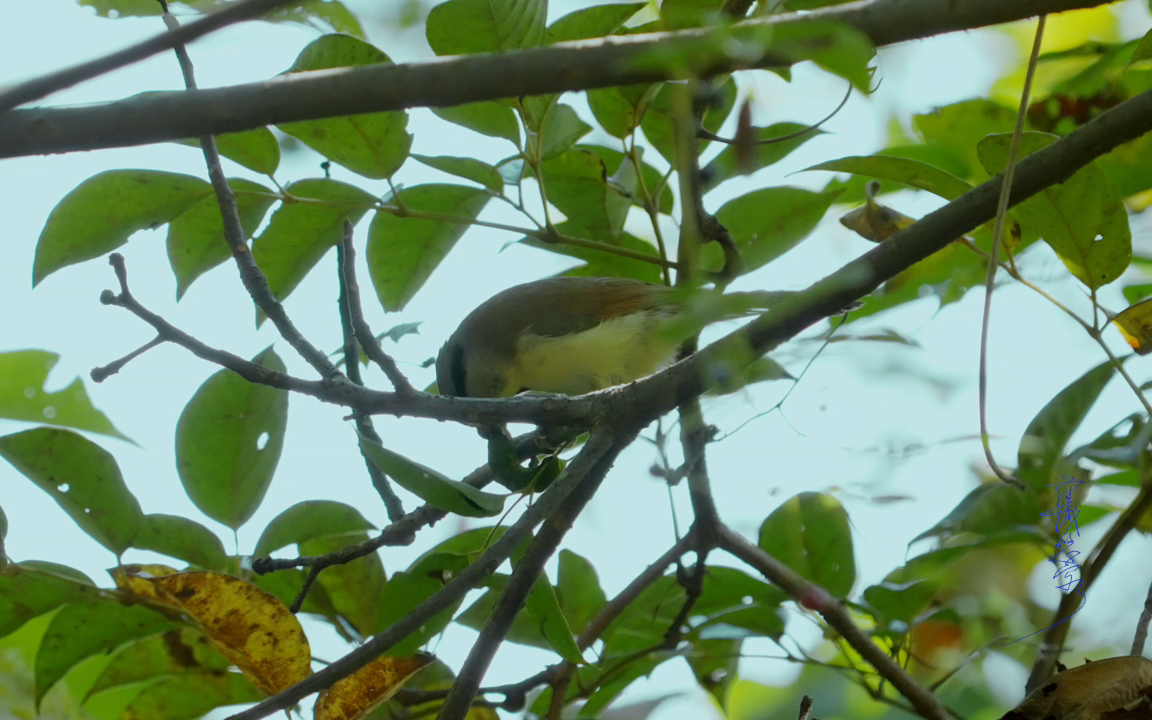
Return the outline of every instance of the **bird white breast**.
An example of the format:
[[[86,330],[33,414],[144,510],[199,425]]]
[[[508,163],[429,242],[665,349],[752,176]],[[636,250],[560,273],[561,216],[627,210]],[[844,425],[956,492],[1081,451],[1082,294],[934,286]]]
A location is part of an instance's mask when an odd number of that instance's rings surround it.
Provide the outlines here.
[[[521,387],[537,391],[572,395],[581,394],[632,381],[653,373],[674,359],[677,344],[662,329],[669,316],[668,312],[646,311],[610,319],[591,329],[563,336],[553,337],[525,334],[519,339],[517,368]]]

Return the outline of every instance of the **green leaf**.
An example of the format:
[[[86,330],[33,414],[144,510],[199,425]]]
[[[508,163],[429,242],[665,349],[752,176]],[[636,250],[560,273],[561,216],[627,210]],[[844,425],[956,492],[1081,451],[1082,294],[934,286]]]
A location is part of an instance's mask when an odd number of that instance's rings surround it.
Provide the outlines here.
[[[619,86],[589,90],[587,93],[589,105],[598,122],[612,136],[622,139],[627,138],[641,123],[649,104],[662,87],[662,83]]]
[[[509,575],[498,573],[488,577],[487,583],[489,590],[457,617],[456,622],[473,629],[481,630],[487,622],[509,580]],[[507,641],[549,651],[554,650],[544,635],[542,623],[539,616],[524,609],[516,615],[506,637]]]
[[[622,229],[631,200],[616,187],[609,184],[606,164],[596,152],[582,148],[573,148],[560,155],[541,163],[541,172],[549,202],[571,219],[577,220],[582,226],[595,230],[617,232]]]
[[[1054,482],[1061,472],[1059,461],[1070,437],[1078,428],[1104,388],[1112,378],[1115,369],[1110,361],[1106,361],[1086,373],[1063,389],[1045,405],[1030,423],[1021,439],[1018,454],[1018,477],[1037,492]]]
[[[772,261],[795,246],[812,232],[839,194],[839,190],[816,192],[790,187],[773,187],[754,191],[725,203],[716,214],[716,219],[730,231],[744,261],[744,273],[750,272]],[[702,266],[718,271],[723,265],[722,251],[713,244],[704,249]]]
[[[673,192],[665,178],[664,174],[643,160],[643,147],[635,148],[640,160],[641,174],[637,175],[635,166],[629,159],[626,163],[624,153],[610,148],[594,145],[581,145],[580,148],[595,152],[604,162],[610,181],[627,191],[631,196],[632,204],[646,211],[644,196],[640,183],[640,177],[649,195],[654,195],[657,188],[661,188],[657,199],[658,212],[665,214],[671,214],[674,202]]]
[[[192,671],[209,670],[219,672],[226,671],[230,663],[201,632],[191,627],[182,627],[159,636],[155,636],[129,644],[117,652],[107,666],[103,669],[85,696],[90,697],[104,690],[145,680]]]
[[[1081,459],[1088,459],[1103,466],[1120,469],[1132,469],[1139,470],[1152,465],[1152,455],[1149,451],[1149,439],[1152,434],[1152,429],[1141,413],[1134,413],[1115,424],[1090,443],[1082,446],[1067,455],[1067,459],[1070,464],[1078,464]],[[1070,469],[1069,475],[1081,475]]]
[[[967,533],[989,536],[1009,532],[1038,532],[1040,510],[1037,493],[1022,491],[1004,483],[997,482],[983,484],[972,491],[943,519],[934,526],[916,537],[912,542],[930,538],[940,538],[946,541],[960,534]]]
[[[366,40],[366,35],[358,18],[339,0],[306,0],[271,12],[264,16],[265,20],[276,22],[292,22],[307,25],[315,29],[317,19],[332,28],[335,32],[348,34]]]
[[[994,133],[1011,132],[1015,123],[1016,112],[986,99],[974,99],[935,109],[930,113],[913,116],[913,124],[927,144],[938,147],[949,155],[957,168],[963,168],[962,179],[972,182],[982,182],[987,176],[977,156],[977,144],[986,136]]]
[[[1147,159],[1152,153],[1152,134],[1146,133],[1135,140],[1121,145],[1107,154],[1100,157],[1097,162],[1115,184],[1120,194],[1125,197],[1139,193],[1152,187],[1152,164],[1147,163]]]
[[[718,25],[724,20],[721,11],[724,5],[724,0],[664,0],[660,5],[660,14],[668,30],[677,30],[703,26]]]
[[[326,591],[333,606],[362,637],[374,635],[384,627],[379,624],[379,611],[382,593],[385,582],[385,572],[379,553],[373,552],[349,562],[329,567],[316,580]],[[368,541],[368,533],[359,533],[315,538],[297,543],[301,555],[312,556],[323,555]]]
[[[449,0],[431,9],[426,24],[426,36],[431,49],[439,56],[504,51],[534,47],[541,44],[544,38],[547,9],[547,0]]]
[[[687,95],[689,87],[683,83],[668,82],[664,84],[649,104],[641,122],[644,135],[661,156],[671,164],[675,165],[675,143],[673,118],[677,113],[691,108],[691,102]],[[713,85],[720,84],[714,89],[718,96],[718,106],[707,106],[701,125],[710,132],[716,133],[733,108],[737,97],[736,83],[730,75],[722,79],[713,80]],[[709,142],[702,140],[697,142],[701,153],[709,146]]]
[[[647,4],[642,2],[600,5],[581,9],[568,14],[558,19],[547,28],[544,44],[604,37],[617,31],[637,12]]]
[[[550,648],[567,661],[579,665],[585,663],[573,636],[572,631],[560,606],[555,592],[545,572],[540,572],[527,596],[525,609],[529,617],[536,625]]]
[[[410,565],[408,569],[410,575],[444,577],[444,571],[448,571],[454,576],[473,562],[493,543],[501,537],[508,528],[501,526],[489,526],[465,531],[449,538],[426,552]]]
[[[390,627],[443,587],[443,583],[431,577],[403,572],[395,572],[384,587],[380,607],[380,617],[379,624],[381,628]],[[443,631],[451,621],[462,600],[457,601],[425,622],[419,629],[388,650],[385,654],[394,657],[405,657],[413,654]]]
[[[431,108],[432,112],[445,121],[461,126],[488,136],[508,139],[519,148],[520,144],[520,126],[515,113],[508,101],[484,101],[448,107]]]
[[[181,413],[176,430],[176,460],[178,473],[187,495],[205,515],[235,530],[244,524],[258,508],[272,479],[283,446],[288,410],[288,393],[284,390],[250,383],[229,370],[220,370],[203,383]],[[273,371],[284,372],[286,367],[276,353],[270,347],[252,360]]]
[[[1015,207],[1015,214],[1023,225],[1030,226],[1045,240],[1060,257],[1070,272],[1090,288],[1094,290],[1115,280],[1127,269],[1132,256],[1131,237],[1127,214],[1118,191],[1098,164],[1092,163],[1080,169],[1064,182],[1049,187]],[[1003,172],[1011,136],[1007,134],[990,135],[978,144],[979,158],[989,173]],[[1020,142],[1020,156],[1024,157],[1054,142],[1058,137],[1042,133],[1024,133]]]
[[[269,288],[277,299],[284,300],[324,255],[342,239],[345,217],[355,225],[376,202],[376,198],[357,187],[328,179],[305,179],[292,184],[285,189],[294,200],[284,202],[274,213],[268,225],[252,245],[253,257],[268,279]]]
[[[214,135],[218,151],[223,156],[253,171],[270,176],[277,170],[280,160],[280,146],[275,136],[268,128],[262,127],[250,130]],[[200,149],[199,139],[190,138],[176,141],[179,144]]]
[[[1144,60],[1152,58],[1152,29],[1143,36],[1137,45],[1129,62],[1129,65]]]
[[[50,688],[78,663],[87,658],[113,649],[129,641],[162,633],[178,627],[178,623],[142,605],[123,605],[110,593],[90,591],[86,597],[75,599],[66,605],[53,617],[43,638],[34,664],[35,698],[37,705]]]
[[[167,244],[169,262],[177,281],[177,300],[181,299],[192,282],[204,273],[231,258],[231,251],[225,239],[223,223],[216,197],[212,195],[201,199],[193,204],[182,214],[170,223]],[[275,192],[259,184],[233,177],[227,181],[234,192],[239,215],[246,237],[251,237],[262,222],[267,211],[277,200]]]
[[[436,508],[468,517],[491,517],[502,513],[505,496],[484,492],[464,483],[452,480],[431,469],[410,460],[361,435],[360,446],[367,457],[382,471],[402,487]]]
[[[301,501],[280,513],[266,526],[253,551],[253,555],[263,557],[285,546],[323,537],[357,534],[376,529],[374,525],[365,519],[357,509],[340,502],[325,500]]]
[[[477,217],[491,196],[487,191],[459,185],[427,184],[405,188],[399,192],[397,203],[407,210],[456,218],[459,222],[401,216],[382,211],[377,212],[370,226],[366,254],[370,275],[379,300],[386,310],[394,312],[402,310]]]
[[[973,185],[945,171],[924,162],[902,157],[879,155],[871,156],[850,156],[814,165],[805,170],[820,170],[851,173],[878,179],[888,180],[929,192],[948,200],[954,200],[970,190]]]
[[[25,350],[0,353],[0,417],[20,421],[47,423],[111,436],[132,442],[118,431],[104,414],[93,407],[81,380],[77,378],[64,389],[53,392],[44,389],[49,373],[59,360],[59,355],[44,350]]]
[[[132,543],[132,547],[155,552],[182,560],[204,569],[224,572],[227,568],[227,556],[222,543],[217,535],[196,521],[180,516],[160,514],[144,515],[139,531]]]
[[[497,169],[489,164],[473,158],[442,156],[433,157],[413,154],[412,157],[422,163],[439,170],[460,177],[471,180],[487,187],[497,194],[503,192],[504,181]]]
[[[556,593],[560,606],[571,629],[578,634],[584,630],[588,623],[606,605],[607,599],[600,585],[595,568],[587,559],[567,549],[562,549],[559,555]]]
[[[548,106],[542,119],[538,138],[532,131],[527,132],[529,145],[540,159],[547,160],[562,154],[570,148],[593,128],[581,120],[570,106],[563,104],[554,104]]]
[[[51,212],[37,244],[33,272],[33,286],[63,267],[99,257],[121,246],[138,230],[153,228],[171,221],[197,201],[212,194],[211,186],[203,180],[188,175],[150,170],[113,170],[100,173],[86,180],[65,196]]]
[[[761,526],[759,536],[759,545],[804,578],[824,588],[836,598],[845,599],[851,591],[856,575],[852,536],[847,514],[841,505],[830,495],[806,491],[794,496],[770,514]]]
[[[279,128],[333,161],[360,175],[375,179],[390,177],[399,169],[408,155],[413,137],[406,131],[408,115],[403,111],[361,114],[280,124]],[[301,52],[289,73],[341,67],[351,67],[392,62],[387,55],[370,44],[348,35],[322,35]]]
[[[742,645],[742,639],[697,639],[692,642],[692,652],[686,655],[686,659],[699,685],[709,693],[721,708],[725,707],[728,695],[728,689],[736,680]]]
[[[266,698],[266,694],[257,688],[242,673],[201,670],[186,670],[178,674],[164,678],[144,689],[123,711],[121,717],[127,720],[141,719],[154,720],[184,720],[199,717],[218,707],[257,702]]]
[[[139,503],[125,485],[117,463],[110,453],[78,434],[67,430],[43,427],[0,437],[0,455],[45,492],[89,535],[118,556],[130,546],[143,519]]]
[[[708,192],[727,180],[741,175],[743,171],[739,166],[736,147],[728,144],[720,153],[701,169],[701,188],[704,193]],[[753,172],[778,162],[808,141],[825,133],[821,130],[817,129],[792,139],[770,144],[757,145],[750,167]],[[804,124],[789,122],[781,122],[766,127],[754,128],[756,140],[770,140],[797,132],[805,128]]]
[[[864,589],[863,596],[866,602],[879,613],[882,618],[888,622],[880,626],[886,629],[893,629],[891,623],[902,623],[905,628],[910,625],[919,613],[926,608],[940,588],[940,583],[923,578],[902,582],[887,580]]]
[[[95,592],[93,587],[61,575],[30,567],[28,563],[18,563],[0,574],[0,639],[21,628],[25,622],[86,593]]]

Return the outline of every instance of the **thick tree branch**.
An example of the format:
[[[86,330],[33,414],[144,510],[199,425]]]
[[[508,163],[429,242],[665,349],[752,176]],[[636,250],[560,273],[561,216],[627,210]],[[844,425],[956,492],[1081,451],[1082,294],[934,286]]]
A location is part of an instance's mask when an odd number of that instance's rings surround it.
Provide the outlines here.
[[[328,687],[368,663],[409,635],[434,616],[450,607],[496,569],[531,532],[534,527],[557,512],[563,502],[597,465],[605,454],[611,452],[615,444],[612,429],[598,429],[593,431],[585,446],[553,483],[521,517],[473,563],[433,595],[389,628],[315,674],[256,705],[232,716],[227,720],[255,720],[293,706],[303,698]]]
[[[729,44],[705,41],[721,32],[748,39],[747,47],[756,47],[765,27],[808,24],[819,21],[843,22],[861,31],[877,46],[1014,21],[1039,15],[1106,4],[1105,0],[865,0],[801,14],[778,15],[744,22],[726,29],[701,29],[611,37],[604,40],[574,42],[517,52],[472,55],[399,65],[378,65],[289,74],[265,81],[192,93],[159,93],[96,106],[11,111],[0,115],[0,158],[138,145],[255,128],[284,122],[415,107],[446,107],[474,101],[569,91],[718,74],[744,68],[786,65],[790,60],[768,51],[757,59],[726,57],[722,48]],[[659,67],[660,63],[642,65],[636,61],[656,51],[691,57],[696,67]]]
[[[762,573],[766,578],[786,592],[804,607],[818,612],[830,626],[839,632],[852,647],[907,699],[921,716],[933,720],[948,720],[948,713],[933,694],[921,686],[891,657],[856,626],[841,602],[832,597],[826,590],[810,583],[772,556],[723,525],[718,532],[720,547],[739,558]]]

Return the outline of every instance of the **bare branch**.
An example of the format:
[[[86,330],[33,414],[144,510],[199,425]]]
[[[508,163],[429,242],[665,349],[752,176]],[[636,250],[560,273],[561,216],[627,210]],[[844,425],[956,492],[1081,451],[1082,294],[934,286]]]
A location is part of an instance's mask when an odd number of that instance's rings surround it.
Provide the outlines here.
[[[856,626],[842,604],[822,588],[810,583],[778,560],[727,527],[721,526],[718,532],[720,547],[760,571],[766,578],[786,592],[802,606],[817,612],[883,677],[912,704],[918,714],[931,720],[948,720],[948,713],[935,696],[916,682],[896,661],[887,654]]]
[[[437,592],[393,625],[343,657],[313,675],[256,705],[232,716],[227,720],[256,720],[292,706],[305,697],[330,686],[371,661],[416,630],[430,618],[450,607],[497,568],[530,533],[535,526],[556,513],[563,502],[596,466],[606,454],[618,452],[612,431],[597,430],[593,432],[584,447],[553,483],[521,517],[473,563]]]
[[[543,570],[543,566],[552,555],[583,509],[593,496],[612,466],[621,449],[628,446],[634,438],[637,431],[622,433],[613,438],[611,447],[588,472],[586,476],[564,501],[556,513],[549,516],[519,561],[478,638],[471,650],[439,712],[438,720],[464,720],[476,696],[480,683],[492,660],[526,601],[529,593]]]
[[[345,219],[341,247],[344,260],[341,264],[341,282],[346,301],[350,322],[356,338],[367,356],[381,368],[398,394],[412,394],[416,392],[405,376],[401,373],[394,360],[384,352],[364,318],[355,271],[355,252],[353,242],[353,226],[349,220]]]
[[[524,51],[482,54],[399,65],[385,64],[284,75],[270,80],[194,93],[161,93],[96,106],[11,111],[0,116],[0,158],[136,145],[250,129],[285,122],[416,107],[446,107],[468,102],[687,78],[692,74],[705,77],[745,68],[784,65],[788,60],[769,51],[755,59],[728,57],[717,42],[704,42],[723,33],[750,40],[741,47],[754,47],[764,27],[805,24],[819,21],[842,22],[864,33],[878,46],[1019,20],[1037,15],[1103,5],[1108,0],[865,0],[799,14],[778,15],[751,20],[726,28],[615,36],[602,40],[565,43]],[[692,57],[697,67],[656,67],[635,62],[655,50]]]

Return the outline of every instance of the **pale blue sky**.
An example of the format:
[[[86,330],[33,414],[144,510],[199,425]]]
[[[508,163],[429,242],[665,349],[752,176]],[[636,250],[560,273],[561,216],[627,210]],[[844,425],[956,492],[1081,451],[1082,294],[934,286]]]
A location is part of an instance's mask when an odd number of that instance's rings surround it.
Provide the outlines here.
[[[925,300],[867,322],[867,327],[896,329],[920,342],[920,349],[856,343],[835,344],[818,360],[785,405],[788,423],[777,414],[761,418],[710,450],[710,465],[720,512],[735,528],[750,534],[778,503],[802,490],[831,491],[846,505],[854,526],[860,591],[903,561],[909,540],[939,520],[976,484],[970,467],[984,464],[977,441],[940,442],[977,433],[975,380],[981,297],[976,293],[935,315],[935,300]],[[165,145],[0,161],[3,251],[0,267],[0,351],[41,347],[63,356],[50,381],[57,388],[149,340],[150,330],[123,310],[102,306],[96,298],[115,281],[103,259],[61,270],[32,291],[30,279],[35,242],[53,205],[86,177],[110,168],[154,168],[205,176],[198,150]],[[784,183],[816,188],[828,180],[825,173],[788,174],[821,161],[880,149],[891,114],[906,122],[911,114],[985,93],[1017,51],[1001,33],[979,30],[886,49],[879,55],[881,86],[872,98],[856,95],[820,136],[779,164],[709,195],[710,208],[753,188]],[[186,400],[216,368],[171,345],[151,351],[101,386],[86,382],[94,401],[139,447],[106,438],[92,438],[113,453],[145,511],[188,515],[219,532],[227,548],[235,550],[230,532],[198,513],[178,484],[172,451],[175,422]],[[991,335],[990,425],[1000,463],[1014,466],[1016,447],[1027,422],[1060,388],[1102,360],[1101,352],[1072,323],[1028,290],[1013,285],[997,296]],[[423,320],[421,333],[390,349],[419,388],[431,381],[432,371],[419,368],[471,308],[501,288],[569,268],[571,260],[522,247],[500,250],[514,235],[474,227],[402,314],[386,317],[370,294],[364,298],[370,321],[378,331],[400,322]],[[295,396],[280,468],[262,508],[239,533],[239,552],[248,553],[269,519],[301,499],[323,498],[350,503],[379,525],[387,523],[340,409]],[[654,457],[650,444],[640,441],[618,462],[605,487],[564,543],[594,561],[606,592],[614,594],[673,541],[666,489],[646,472]],[[250,358],[276,339],[270,325],[255,332],[250,304],[229,264],[200,278],[178,305],[160,231],[139,233],[124,247],[133,291],[142,303],[208,343]],[[101,54],[161,30],[159,19],[104,21],[69,0],[10,3],[0,33],[0,85]],[[114,558],[80,531],[50,499],[6,464],[0,464],[0,499],[9,517],[8,554],[15,560],[44,559],[76,566],[104,585]],[[210,36],[190,48],[202,88],[265,78],[286,69],[315,32],[301,26],[249,24]],[[1147,538],[1127,541],[1077,622],[1102,642],[1128,643],[1150,575]],[[485,448],[472,430],[426,420],[379,418],[376,426],[387,445],[450,475],[460,476],[485,461]],[[779,261],[741,280],[741,288],[801,288],[871,247],[836,223],[836,208],[812,237]],[[828,113],[843,92],[841,81],[800,66],[791,85],[766,72],[744,73],[740,81],[755,97],[756,122],[812,121]],[[333,253],[289,297],[285,307],[306,336],[323,349],[339,346]],[[174,58],[162,55],[50,98],[49,104],[100,102],[148,90],[181,87]],[[493,162],[512,154],[512,145],[445,125],[425,110],[414,110],[410,120],[415,153],[474,155]],[[778,383],[707,403],[707,419],[727,432],[776,401],[788,386]],[[378,3],[356,2],[374,42],[400,63],[431,57],[418,26],[400,37],[365,14]],[[1088,305],[1083,294],[1048,249],[1038,247],[1027,264],[1027,274],[1082,312]],[[540,651],[509,644],[502,649],[485,684],[518,681],[551,660]],[[1138,405],[1115,380],[1073,443],[1094,436]],[[693,685],[683,662],[669,662],[625,696],[634,700]],[[382,560],[389,573],[464,525],[450,520],[423,534],[412,548],[385,549]],[[306,150],[286,156],[277,177],[282,183],[319,174],[320,157]],[[779,684],[798,670],[773,660],[747,659],[740,668],[746,678]],[[435,651],[456,667],[476,633],[454,625]],[[703,691],[656,711],[655,720],[709,715]],[[1017,701],[1025,671],[1006,661],[994,673],[1005,704]],[[334,659],[345,647],[324,625],[306,624],[316,656]],[[916,217],[941,204],[934,196],[902,193],[884,202]],[[1124,3],[1124,38],[1137,36],[1150,26],[1145,3]],[[795,374],[817,346],[793,342],[777,355]],[[397,176],[404,184],[452,180],[412,161]],[[281,341],[275,346],[294,374],[309,377],[308,368]],[[1152,223],[1138,218],[1132,223],[1138,250],[1152,244]],[[334,167],[333,177],[383,192],[381,186]],[[811,623],[799,620],[788,628],[808,643],[818,638]],[[685,490],[674,493],[682,526],[690,520]],[[1056,593],[1040,572],[1036,594],[1054,604]],[[880,505],[867,500],[877,495],[908,495],[914,501]],[[1139,382],[1149,378],[1147,359],[1127,364]],[[582,5],[553,1],[550,20]],[[1123,307],[1117,288],[1102,294],[1108,307]],[[526,224],[493,205],[485,216]],[[914,442],[929,446],[900,460],[899,449]],[[633,216],[628,228],[648,238],[643,217]],[[570,94],[563,99],[591,119],[581,99]],[[1127,349],[1111,330],[1107,339],[1118,353]],[[27,426],[0,420],[0,434]],[[126,562],[151,559],[147,553],[128,551]],[[585,140],[616,146],[610,137],[594,134]],[[385,388],[383,376],[371,371],[368,382]],[[748,652],[772,652],[771,646],[750,644]],[[251,176],[233,164],[228,174]]]

